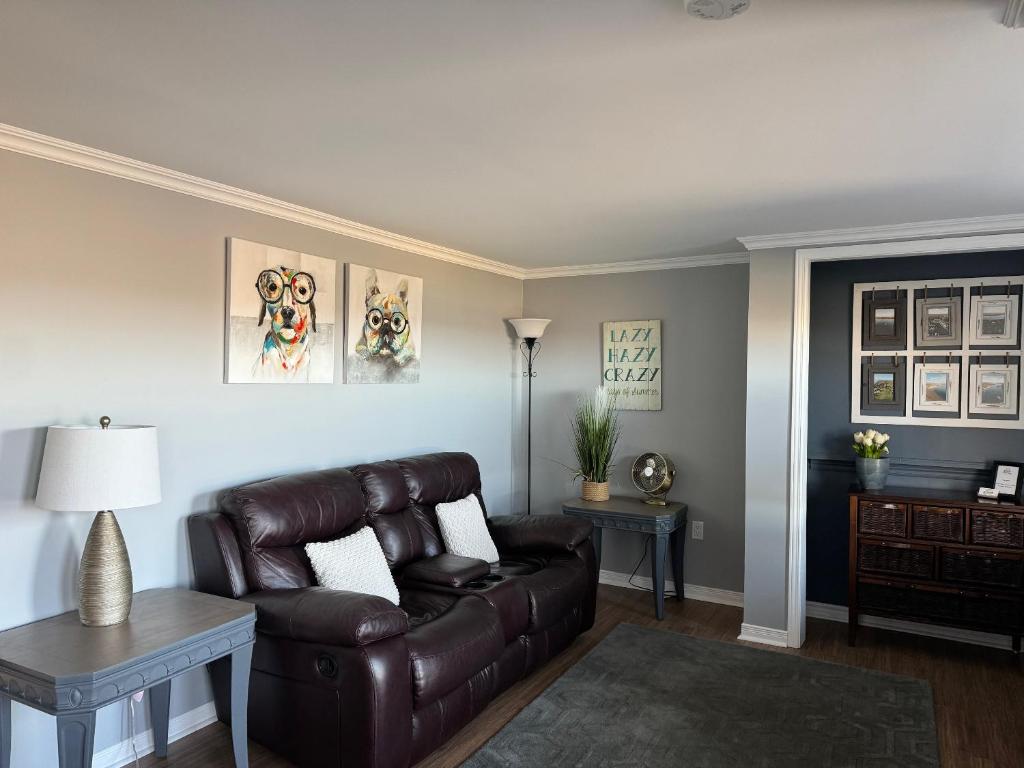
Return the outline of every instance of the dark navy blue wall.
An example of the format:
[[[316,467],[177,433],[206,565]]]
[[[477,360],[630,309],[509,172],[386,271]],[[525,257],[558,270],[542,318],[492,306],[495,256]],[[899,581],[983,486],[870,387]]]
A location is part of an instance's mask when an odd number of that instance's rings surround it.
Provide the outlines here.
[[[854,283],[878,282],[1024,274],[1024,251],[813,263],[812,268],[808,447],[807,596],[810,601],[845,604],[847,584],[848,510],[847,493],[855,478],[852,459],[850,409],[852,293]],[[892,436],[892,474],[889,485],[973,489],[989,478],[989,468],[995,459],[1024,461],[1024,431],[913,426],[891,426],[883,428]]]

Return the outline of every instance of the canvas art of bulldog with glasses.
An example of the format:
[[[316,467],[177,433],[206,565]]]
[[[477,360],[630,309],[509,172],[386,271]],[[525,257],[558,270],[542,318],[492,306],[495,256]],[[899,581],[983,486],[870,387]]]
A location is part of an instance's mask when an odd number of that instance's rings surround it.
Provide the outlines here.
[[[346,380],[350,383],[416,383],[419,379],[421,344],[422,299],[423,293],[421,278],[350,264],[348,268],[348,288]]]
[[[228,301],[226,381],[230,383],[332,383],[334,378],[336,293],[336,263],[332,260],[231,237],[228,246]]]

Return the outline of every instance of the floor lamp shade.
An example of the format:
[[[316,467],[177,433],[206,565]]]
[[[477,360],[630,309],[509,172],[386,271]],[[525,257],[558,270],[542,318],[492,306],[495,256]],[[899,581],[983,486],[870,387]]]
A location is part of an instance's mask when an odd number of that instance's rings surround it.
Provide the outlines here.
[[[79,575],[79,612],[83,625],[102,626],[120,623],[129,617],[133,589],[129,557],[122,534],[112,510],[152,505],[161,501],[161,491],[156,428],[151,426],[110,426],[105,416],[101,427],[77,426],[52,426],[48,428],[35,504],[43,508],[56,511],[98,511],[84,548]]]
[[[542,337],[547,326],[551,321],[550,319],[530,318],[518,318],[510,320],[519,338],[526,339],[536,339]]]

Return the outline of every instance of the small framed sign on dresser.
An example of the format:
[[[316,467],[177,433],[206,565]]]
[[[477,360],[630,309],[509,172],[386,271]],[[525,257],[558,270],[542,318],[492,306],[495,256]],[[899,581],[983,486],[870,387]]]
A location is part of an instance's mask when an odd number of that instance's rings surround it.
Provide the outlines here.
[[[860,613],[962,628],[1012,636],[1014,653],[1019,653],[1021,635],[1024,630],[1024,505],[1010,502],[979,500],[975,495],[948,491],[891,488],[881,491],[851,491],[849,498],[849,643],[854,646]]]

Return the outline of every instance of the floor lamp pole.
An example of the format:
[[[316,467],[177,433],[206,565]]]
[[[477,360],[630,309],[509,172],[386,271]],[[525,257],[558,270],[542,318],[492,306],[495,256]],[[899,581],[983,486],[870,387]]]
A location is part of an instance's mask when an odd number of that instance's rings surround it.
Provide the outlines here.
[[[527,362],[527,371],[523,374],[528,380],[527,453],[527,516],[531,515],[532,453],[532,379],[537,375],[533,370],[533,362],[539,353],[541,345],[537,338],[525,338],[521,345],[521,350]]]

